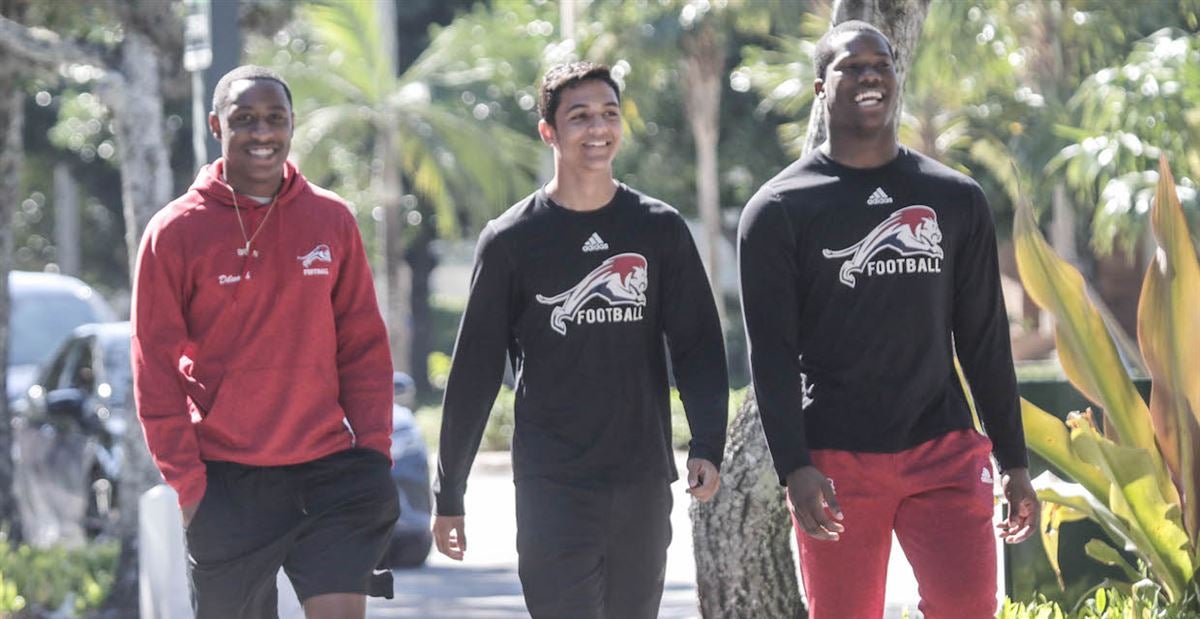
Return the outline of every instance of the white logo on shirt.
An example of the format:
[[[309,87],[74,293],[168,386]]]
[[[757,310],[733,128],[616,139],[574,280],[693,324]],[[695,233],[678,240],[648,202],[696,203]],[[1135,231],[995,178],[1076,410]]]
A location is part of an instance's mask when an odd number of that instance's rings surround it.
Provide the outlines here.
[[[870,206],[888,204],[892,204],[893,200],[881,187],[877,187],[867,200],[866,204]]]
[[[982,468],[980,476],[980,482],[988,484],[993,484],[994,482],[993,476],[991,471],[989,467],[986,466]]]
[[[568,321],[578,324],[629,322],[641,321],[647,300],[645,293],[648,287],[648,266],[645,257],[636,253],[624,253],[607,258],[577,284],[558,294],[551,296],[536,295],[537,302],[546,305],[554,305],[550,318],[550,327],[561,335],[566,335]],[[608,307],[583,307],[595,299],[601,299]]]
[[[609,249],[609,245],[596,233],[592,233],[592,234],[583,245],[581,249],[585,253],[590,252],[601,251]]]
[[[303,269],[303,275],[308,276],[325,275],[329,275],[329,270],[326,268],[313,268],[312,265],[317,262],[323,262],[328,264],[332,262],[332,254],[328,245],[324,244],[319,244],[304,256],[298,256],[297,260],[301,262]]]
[[[940,245],[942,238],[936,212],[927,206],[914,205],[897,210],[872,230],[861,240],[843,249],[837,250],[823,249],[823,256],[828,259],[847,258],[842,264],[839,273],[839,281],[851,288],[855,287],[857,273],[869,276],[914,273],[940,273],[944,254]],[[903,258],[874,260],[875,256],[886,250],[890,250]]]

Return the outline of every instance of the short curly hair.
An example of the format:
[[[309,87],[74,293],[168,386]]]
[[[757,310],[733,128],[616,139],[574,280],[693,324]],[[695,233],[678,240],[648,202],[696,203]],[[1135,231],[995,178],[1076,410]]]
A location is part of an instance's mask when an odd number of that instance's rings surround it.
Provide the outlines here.
[[[848,20],[834,26],[819,39],[815,47],[813,55],[814,74],[817,79],[825,80],[825,73],[837,53],[833,46],[833,40],[838,36],[847,32],[867,32],[876,34],[887,44],[888,52],[894,58],[894,50],[890,41],[886,35],[872,24],[859,20]]]
[[[549,69],[544,75],[539,91],[538,109],[542,119],[552,126],[556,126],[554,118],[560,103],[562,92],[584,81],[591,80],[599,80],[610,86],[620,102],[621,92],[608,66],[585,61],[570,63],[557,65]]]
[[[212,103],[212,112],[219,115],[229,103],[229,94],[232,84],[237,81],[245,79],[252,80],[267,80],[274,81],[281,85],[287,98],[289,109],[293,105],[291,91],[286,81],[276,72],[268,68],[257,65],[243,65],[233,69],[221,77],[214,89]]]

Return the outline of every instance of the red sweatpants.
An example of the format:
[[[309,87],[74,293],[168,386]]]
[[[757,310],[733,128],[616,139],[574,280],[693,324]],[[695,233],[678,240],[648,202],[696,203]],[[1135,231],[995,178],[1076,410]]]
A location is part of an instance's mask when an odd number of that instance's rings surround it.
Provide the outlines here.
[[[912,566],[921,600],[919,608],[926,619],[989,619],[995,616],[997,579],[995,535],[993,531],[993,473],[989,457],[991,441],[974,430],[954,431],[897,454],[881,454],[826,450],[813,450],[813,464],[834,482],[836,496],[844,514],[844,529],[838,541],[820,541],[805,535],[792,518],[799,544],[802,574],[811,619],[877,619],[883,616],[886,575],[893,530]]]

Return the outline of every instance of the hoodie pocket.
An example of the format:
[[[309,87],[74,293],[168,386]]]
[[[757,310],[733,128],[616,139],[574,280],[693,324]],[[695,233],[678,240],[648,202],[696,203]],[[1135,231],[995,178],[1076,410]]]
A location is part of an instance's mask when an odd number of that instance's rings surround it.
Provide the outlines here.
[[[337,384],[333,368],[317,366],[291,367],[227,371],[207,417],[200,422],[198,429],[204,437],[216,442],[224,450],[266,452],[288,451],[309,446],[325,434],[345,432],[341,420],[343,415],[337,400]]]

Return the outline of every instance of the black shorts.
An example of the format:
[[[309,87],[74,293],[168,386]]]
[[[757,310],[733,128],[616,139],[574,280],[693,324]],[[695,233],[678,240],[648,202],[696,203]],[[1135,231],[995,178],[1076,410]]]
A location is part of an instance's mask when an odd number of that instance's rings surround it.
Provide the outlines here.
[[[306,463],[275,467],[258,467],[226,462],[207,462],[207,489],[186,532],[193,600],[197,618],[271,618],[277,616],[276,574],[282,566],[301,600],[325,593],[354,593],[391,597],[391,573],[373,573],[385,550],[399,512],[397,490],[391,478],[388,457],[371,449],[355,448]]]

